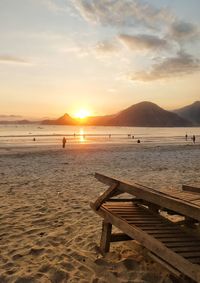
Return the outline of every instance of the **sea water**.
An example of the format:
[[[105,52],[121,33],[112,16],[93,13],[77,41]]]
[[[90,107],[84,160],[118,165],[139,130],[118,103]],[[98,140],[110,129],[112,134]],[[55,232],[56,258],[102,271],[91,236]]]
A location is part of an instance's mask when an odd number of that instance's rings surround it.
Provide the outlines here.
[[[114,127],[92,126],[56,126],[33,124],[35,125],[0,125],[0,146],[27,146],[37,144],[50,145],[62,143],[62,137],[65,136],[68,142],[73,143],[135,143],[139,140],[143,143],[149,144],[156,143],[192,143],[191,136],[196,135],[196,142],[200,144],[200,127],[161,128],[153,127]],[[186,133],[188,137],[187,141],[185,137]]]

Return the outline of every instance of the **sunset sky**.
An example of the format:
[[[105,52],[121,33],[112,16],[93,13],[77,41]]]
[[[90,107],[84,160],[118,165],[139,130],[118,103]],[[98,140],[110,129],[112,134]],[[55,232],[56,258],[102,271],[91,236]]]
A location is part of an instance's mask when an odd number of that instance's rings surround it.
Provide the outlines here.
[[[86,109],[92,115],[101,115],[114,113],[135,103],[146,100],[154,102],[167,109],[174,109],[191,103],[196,100],[200,100],[200,40],[200,0],[194,0],[33,0],[0,0],[0,115],[19,115],[25,117],[57,117],[66,112],[73,116],[81,109]]]

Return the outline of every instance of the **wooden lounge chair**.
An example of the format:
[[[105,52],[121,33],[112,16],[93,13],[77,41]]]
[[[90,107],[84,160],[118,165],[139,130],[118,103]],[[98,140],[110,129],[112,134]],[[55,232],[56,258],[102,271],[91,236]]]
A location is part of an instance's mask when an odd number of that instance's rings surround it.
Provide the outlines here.
[[[200,236],[196,233],[190,231],[184,228],[184,221],[175,223],[160,215],[160,210],[164,209],[186,217],[186,219],[191,219],[197,228],[199,224],[200,218],[200,205],[193,203],[200,200],[200,195],[191,197],[189,192],[181,192],[181,199],[178,195],[172,196],[166,192],[160,192],[155,190],[135,183],[131,184],[100,174],[96,173],[95,177],[102,182],[110,186],[108,190],[99,197],[91,206],[94,211],[103,218],[103,222],[100,248],[103,253],[109,252],[110,242],[130,240],[134,239],[150,251],[150,256],[163,265],[171,272],[178,277],[184,278],[190,278],[196,282],[200,283]],[[134,197],[128,199],[117,199],[116,196],[127,193]],[[112,234],[112,225],[118,228],[122,233]],[[192,201],[186,201],[186,197],[190,199]],[[188,225],[186,220],[185,225]]]

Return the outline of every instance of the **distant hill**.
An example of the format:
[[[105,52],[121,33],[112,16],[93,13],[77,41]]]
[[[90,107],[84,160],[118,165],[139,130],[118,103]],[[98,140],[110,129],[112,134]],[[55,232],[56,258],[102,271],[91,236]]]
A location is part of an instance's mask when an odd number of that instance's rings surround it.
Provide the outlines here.
[[[195,125],[200,125],[200,101],[197,101],[192,104],[179,109],[173,111],[183,118],[188,120],[192,122]]]
[[[20,125],[33,124],[34,124],[39,122],[35,122],[27,120],[2,120],[1,122],[0,120],[0,124],[3,125],[10,125],[8,124],[13,125],[18,125],[22,124]]]
[[[136,104],[124,110],[112,117],[107,121],[107,125],[120,126],[130,126],[151,127],[175,127],[190,126],[193,124],[192,123],[180,117],[176,114],[165,110],[153,103],[149,102],[143,102]]]
[[[66,113],[64,115],[57,119],[51,120],[45,120],[41,121],[41,124],[46,125],[76,125],[77,123],[77,121],[71,117],[71,116]]]

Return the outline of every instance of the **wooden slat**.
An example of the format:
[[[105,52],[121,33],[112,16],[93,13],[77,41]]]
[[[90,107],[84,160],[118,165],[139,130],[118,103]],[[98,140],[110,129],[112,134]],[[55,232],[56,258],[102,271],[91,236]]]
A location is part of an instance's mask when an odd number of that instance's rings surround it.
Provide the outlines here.
[[[193,247],[189,246],[190,247],[186,246],[181,246],[183,247],[172,247],[171,249],[175,252],[186,252],[190,251],[188,252],[196,251],[200,252],[200,246],[191,246]]]
[[[188,259],[191,258],[199,258],[200,260],[200,252],[198,251],[188,251],[186,252],[178,252],[179,255],[183,256],[183,257]]]
[[[194,203],[193,204],[200,206],[200,200],[195,200],[190,202]]]
[[[111,242],[125,241],[130,240],[134,240],[132,238],[127,235],[123,233],[113,233],[115,234],[111,234]]]
[[[139,216],[143,216],[143,217],[147,216],[148,217],[152,215],[148,213],[147,215],[147,212],[139,212],[135,210],[123,211],[115,210],[108,208],[113,213],[117,214],[117,215],[125,217],[125,216],[129,217],[130,216],[134,217],[137,216],[135,217]]]
[[[181,242],[186,242],[190,243],[191,241],[191,239],[189,238],[184,239],[186,238],[179,238],[175,237],[173,238],[163,238],[162,241],[164,243],[167,245],[167,243],[173,243],[171,242],[176,243],[177,243],[177,244]],[[199,243],[200,245],[200,240]]]
[[[131,221],[132,220],[134,221],[137,220],[135,221],[140,220],[147,220],[147,221],[151,220],[155,220],[155,217],[151,215],[144,215],[138,214],[140,215],[124,216],[125,215],[121,216],[121,217],[127,220],[127,221]],[[119,214],[116,215],[119,215],[120,216]]]
[[[182,185],[182,190],[184,191],[198,193],[199,195],[200,191],[200,187],[191,186],[187,185]]]
[[[123,202],[132,203],[136,201],[139,201],[139,199],[135,198],[129,198],[123,199],[125,198],[121,199],[118,199],[112,198],[112,203],[122,203],[120,202],[125,203]]]
[[[172,192],[171,191],[170,196],[176,197],[174,198],[190,201],[199,199],[199,196],[194,194],[188,193],[184,193],[180,192],[177,194],[176,194]]]
[[[132,225],[137,224],[149,224],[147,223],[154,224],[160,224],[160,221],[158,220],[144,220],[140,219],[142,220],[138,220],[132,221],[134,220],[128,221],[126,221],[130,224],[134,224]]]
[[[152,228],[151,226],[147,227],[142,226],[138,225],[139,227],[140,228],[148,233],[152,232],[156,231],[155,232],[159,233],[163,234],[161,233],[170,232],[175,233],[177,232],[177,228],[173,227],[165,227],[165,225],[164,225],[160,227]]]
[[[180,230],[178,233],[177,230],[174,229],[174,230],[163,229],[159,230],[151,229],[153,230],[147,229],[149,230],[143,230],[150,234],[155,235],[153,234],[158,235],[169,235],[169,234],[173,236],[175,235],[179,235],[181,234]]]
[[[190,258],[190,262],[194,263],[195,264],[200,264],[200,258]]]
[[[128,209],[137,209],[135,208],[131,205],[124,205],[123,203],[121,207],[118,203],[118,205],[113,204],[115,205],[108,205],[110,209],[114,209],[118,210],[116,209],[122,210],[127,208]]]
[[[148,228],[157,229],[161,229],[166,227],[167,228],[172,227],[170,226],[166,226],[166,223],[161,223],[153,225],[149,223],[145,224],[142,224],[138,226],[142,228],[140,229]]]
[[[191,237],[187,236],[189,237],[183,235],[179,233],[179,235],[177,232],[177,235],[167,234],[162,234],[152,235],[156,238],[162,241],[163,242],[169,240],[167,239],[172,239],[173,241],[173,239],[178,242],[179,241],[181,240],[186,241],[191,241]]]
[[[109,200],[109,202],[104,202],[111,207],[116,208],[131,207],[135,208],[134,203],[132,202],[120,202],[122,203],[117,202],[113,202]]]
[[[97,211],[98,210],[102,203],[108,199],[114,196],[121,194],[121,192],[117,189],[119,185],[119,183],[120,182],[117,181],[113,182],[108,190],[101,195],[100,196],[95,202],[94,204],[94,208],[95,206]]]
[[[182,241],[183,242],[178,241],[180,242],[170,242],[166,243],[166,246],[170,248],[174,248],[173,247],[175,248],[178,247],[176,248],[181,247],[197,247],[197,249],[200,245],[200,242]]]

